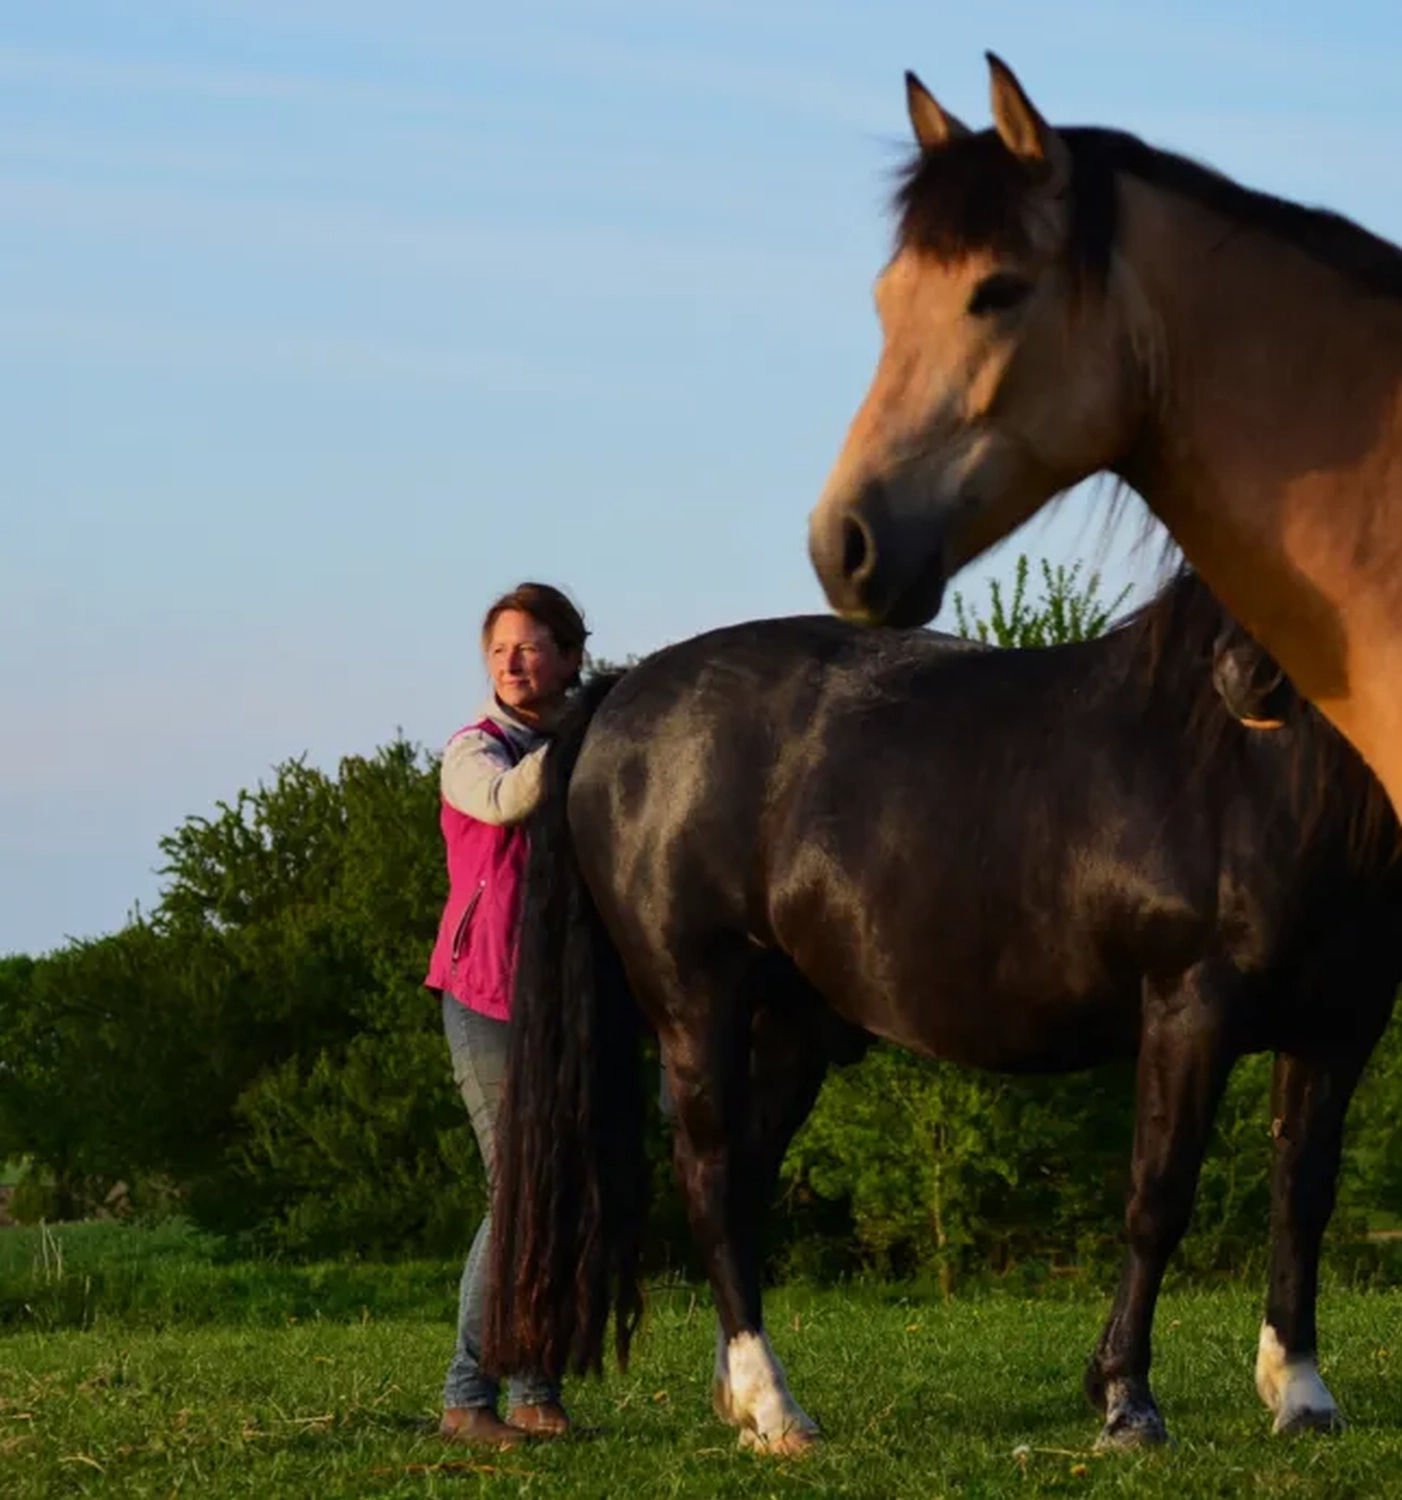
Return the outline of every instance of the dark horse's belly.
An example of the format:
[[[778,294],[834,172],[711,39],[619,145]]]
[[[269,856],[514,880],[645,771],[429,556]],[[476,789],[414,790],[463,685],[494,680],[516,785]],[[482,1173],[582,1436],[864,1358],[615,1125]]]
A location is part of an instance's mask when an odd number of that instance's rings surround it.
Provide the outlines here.
[[[896,960],[835,978],[822,965],[800,964],[807,978],[827,997],[837,1013],[876,1035],[920,1054],[989,1071],[1009,1073],[1065,1073],[1133,1057],[1139,1044],[1143,992],[1133,975],[1116,976],[1100,966],[1094,975],[1078,975],[1069,967],[1045,961],[1024,975],[1010,972],[1018,956],[1004,952],[1000,962],[984,966],[971,959],[963,942],[951,935],[941,962],[937,935],[928,942],[932,958],[915,969]]]

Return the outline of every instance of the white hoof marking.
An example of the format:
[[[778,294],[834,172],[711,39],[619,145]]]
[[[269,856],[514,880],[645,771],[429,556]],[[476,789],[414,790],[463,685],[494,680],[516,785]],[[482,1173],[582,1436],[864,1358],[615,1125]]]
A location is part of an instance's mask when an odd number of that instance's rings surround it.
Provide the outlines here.
[[[764,1334],[745,1332],[733,1338],[723,1352],[726,1380],[722,1376],[722,1351],[717,1354],[717,1407],[721,1407],[720,1392],[728,1391],[728,1419],[742,1428],[741,1445],[785,1453],[799,1450],[817,1435],[816,1425],[799,1406],[787,1388],[782,1366]]]
[[[1318,1374],[1315,1358],[1308,1354],[1288,1355],[1272,1325],[1262,1323],[1255,1369],[1256,1386],[1262,1400],[1275,1415],[1273,1431],[1277,1433],[1310,1429],[1330,1430],[1344,1425],[1333,1397]]]

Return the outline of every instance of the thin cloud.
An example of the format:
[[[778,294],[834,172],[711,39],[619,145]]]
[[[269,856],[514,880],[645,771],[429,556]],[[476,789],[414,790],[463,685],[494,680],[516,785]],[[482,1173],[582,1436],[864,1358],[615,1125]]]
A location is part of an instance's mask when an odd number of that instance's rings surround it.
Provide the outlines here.
[[[597,366],[582,357],[573,360],[550,353],[534,357],[495,348],[464,352],[401,341],[309,332],[292,334],[278,327],[209,326],[74,314],[64,309],[0,309],[0,339],[8,350],[46,358],[96,360],[129,369],[156,368],[274,381],[423,385],[440,390],[446,386],[538,394],[544,385],[564,389],[588,377]]]
[[[207,101],[211,99],[292,103],[336,108],[337,112],[374,107],[399,114],[456,116],[465,123],[485,118],[485,106],[468,91],[450,92],[428,86],[373,83],[357,77],[304,71],[239,69],[183,59],[176,63],[148,57],[99,56],[66,50],[0,45],[0,82],[14,84],[31,83],[88,96],[94,91]]]
[[[64,126],[39,128],[0,143],[0,171],[21,195],[25,189],[98,190],[114,195],[155,190],[195,201],[211,197],[281,212],[288,206],[354,204],[410,218],[479,217],[490,207],[494,218],[554,224],[574,216],[653,219],[661,215],[733,222],[737,236],[752,237],[752,225],[830,215],[833,180],[862,170],[849,155],[840,166],[777,154],[736,166],[728,151],[670,149],[650,140],[520,139],[499,140],[435,127],[397,127],[337,138],[293,136],[271,151],[265,143],[250,144],[247,131],[211,130],[172,141],[167,134],[113,133]],[[7,190],[0,198],[0,218],[12,213]]]
[[[192,245],[219,258],[276,265],[297,261],[383,279],[434,274],[479,296],[507,285],[569,286],[572,294],[626,299],[694,297],[709,300],[739,296],[786,300],[810,298],[831,285],[826,273],[846,263],[823,245],[751,245],[743,234],[728,239],[616,224],[565,224],[548,233],[498,223],[484,214],[431,219],[425,213],[345,202],[293,202],[250,194],[197,194],[165,188],[19,181],[6,185],[0,223],[73,235],[121,236],[145,243],[168,255]]]

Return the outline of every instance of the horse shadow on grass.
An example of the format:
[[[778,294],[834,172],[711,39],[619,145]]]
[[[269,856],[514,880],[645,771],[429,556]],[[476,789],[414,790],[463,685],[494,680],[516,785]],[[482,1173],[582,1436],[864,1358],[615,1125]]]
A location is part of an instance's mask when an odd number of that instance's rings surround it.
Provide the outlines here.
[[[947,1389],[909,1392],[870,1415],[852,1411],[838,1425],[825,1421],[821,1412],[815,1413],[828,1441],[844,1444],[874,1435],[885,1441],[896,1440],[913,1448],[957,1434],[962,1439],[999,1446],[1066,1444],[1089,1449],[1098,1431],[1098,1418],[1074,1387],[1064,1392],[1050,1390],[1022,1392],[1010,1389],[1006,1396],[991,1402],[985,1393],[969,1397]]]

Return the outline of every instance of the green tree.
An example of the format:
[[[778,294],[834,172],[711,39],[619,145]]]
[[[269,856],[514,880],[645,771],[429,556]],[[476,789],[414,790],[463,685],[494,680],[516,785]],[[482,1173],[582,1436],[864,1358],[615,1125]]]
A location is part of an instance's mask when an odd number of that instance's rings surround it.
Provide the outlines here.
[[[447,884],[438,832],[437,762],[400,739],[370,757],[346,757],[334,779],[296,760],[281,766],[272,784],[246,793],[212,820],[191,819],[165,843],[167,885],[159,915],[170,931],[196,941],[216,936],[230,964],[229,1010],[219,1029],[243,1045],[226,1092],[221,1148],[204,1178],[191,1183],[192,1207],[203,1223],[225,1230],[254,1227],[286,1248],[317,1252],[350,1247],[369,1254],[458,1243],[464,1216],[482,1197],[467,1120],[452,1086],[437,1008],[421,985]]]
[[[184,958],[149,923],[139,919],[115,935],[70,945],[33,963],[22,986],[10,985],[0,1005],[0,1051],[12,1076],[0,1117],[4,1155],[29,1157],[31,1169],[19,1202],[49,1217],[68,1217],[101,1203],[117,1181],[127,1181],[146,1164],[189,1163],[205,1123],[204,1058],[187,1047],[172,1048],[173,1016],[181,1027],[198,1026],[198,1016],[191,1016],[179,967]]]
[[[456,1243],[482,1188],[465,1114],[453,1090],[436,1007],[421,985],[446,884],[438,832],[437,766],[400,738],[371,757],[347,757],[334,777],[294,759],[208,817],[191,817],[163,841],[165,887],[155,911],[108,938],[71,946],[37,962],[13,960],[0,973],[0,1057],[7,1059],[0,1152],[29,1158],[52,1188],[43,1209],[60,1215],[99,1202],[113,1181],[173,1185],[184,1208],[203,1224],[226,1231],[253,1231],[290,1249],[382,1251]]]
[[[998,1273],[1027,1260],[1045,1264],[1113,1253],[1127,1172],[1133,1069],[1124,1066],[1061,1078],[1006,1078],[925,1059],[881,1043],[858,1066],[832,1074],[810,1120],[797,1137],[783,1168],[788,1189],[844,1204],[850,1215],[854,1262],[890,1276],[932,1269],[947,1293],[960,1272],[978,1267]]]
[[[633,652],[620,661],[604,657],[594,657],[586,651],[582,675],[585,682],[592,677],[630,669],[641,661],[643,657]]]

